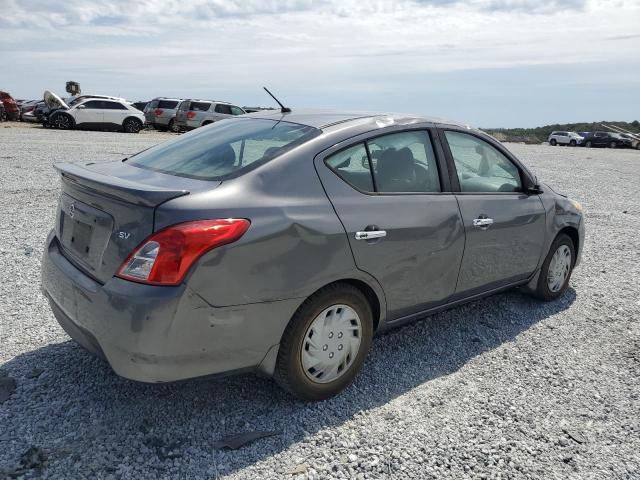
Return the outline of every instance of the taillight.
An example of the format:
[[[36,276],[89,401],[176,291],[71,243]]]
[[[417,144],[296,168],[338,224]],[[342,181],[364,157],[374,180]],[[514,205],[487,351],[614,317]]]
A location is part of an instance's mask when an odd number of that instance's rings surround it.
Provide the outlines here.
[[[161,116],[163,112],[163,110],[159,108],[158,108],[154,110],[154,115],[157,116]]]
[[[188,111],[186,115],[188,119],[192,119],[196,116],[196,112],[194,111]]]
[[[245,219],[219,219],[215,220],[202,220],[183,223],[168,227],[153,234],[139,245],[128,257],[119,269],[116,275],[121,278],[143,283],[157,285],[177,285],[181,283],[193,263],[205,253],[214,248],[236,241],[246,232],[250,225],[249,221]]]

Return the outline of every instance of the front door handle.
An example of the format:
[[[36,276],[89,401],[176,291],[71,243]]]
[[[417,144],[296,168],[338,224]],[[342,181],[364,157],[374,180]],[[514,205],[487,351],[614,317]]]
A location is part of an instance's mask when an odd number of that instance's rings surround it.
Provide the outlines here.
[[[485,230],[491,226],[494,222],[494,220],[485,216],[480,216],[480,217],[473,220],[473,226],[480,229]]]
[[[383,230],[373,230],[369,231],[359,231],[355,233],[355,240],[368,240],[382,238],[387,236],[387,232]]]

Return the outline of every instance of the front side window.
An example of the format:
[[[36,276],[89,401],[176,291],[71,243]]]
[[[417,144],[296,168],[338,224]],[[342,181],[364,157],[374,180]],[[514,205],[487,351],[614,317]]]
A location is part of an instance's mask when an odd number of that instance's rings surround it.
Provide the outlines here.
[[[519,170],[507,157],[490,144],[472,135],[446,130],[445,135],[454,161],[460,186],[461,192],[522,192],[522,185]]]
[[[130,158],[127,163],[138,167],[173,175],[204,180],[220,180],[231,175],[236,175],[248,170],[252,167],[266,162],[319,135],[321,131],[312,127],[281,121],[275,121],[267,119],[253,119],[240,118],[219,121],[204,129],[199,129],[179,137],[174,140],[157,145]]]
[[[336,153],[326,159],[326,163],[330,169],[334,171],[337,175],[354,188],[366,192],[373,192],[374,188],[373,181],[366,149],[364,143],[361,143]]]
[[[435,155],[428,131],[408,131],[381,136],[367,141],[368,146],[374,168],[374,174],[377,191],[390,193],[413,192],[431,193],[441,191]]]
[[[230,106],[232,115],[241,115],[245,113],[242,109],[236,106]]]
[[[86,102],[83,104],[86,109],[101,109],[103,108],[102,103],[103,105],[103,102],[98,100],[93,100],[95,101],[90,101]]]

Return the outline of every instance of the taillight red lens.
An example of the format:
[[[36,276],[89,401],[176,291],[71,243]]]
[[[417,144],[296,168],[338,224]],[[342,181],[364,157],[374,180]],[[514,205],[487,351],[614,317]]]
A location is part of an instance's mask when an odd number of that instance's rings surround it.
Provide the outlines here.
[[[154,115],[158,116],[162,115],[163,111],[162,109],[158,108],[154,110]]]
[[[181,283],[193,263],[205,253],[214,248],[236,241],[246,232],[250,225],[249,221],[245,219],[218,219],[194,221],[178,224],[168,227],[153,234],[139,245],[124,262],[116,274],[120,278],[153,285],[177,285]]]
[[[196,116],[196,112],[194,111],[188,111],[187,113],[187,117],[188,119],[192,119]]]

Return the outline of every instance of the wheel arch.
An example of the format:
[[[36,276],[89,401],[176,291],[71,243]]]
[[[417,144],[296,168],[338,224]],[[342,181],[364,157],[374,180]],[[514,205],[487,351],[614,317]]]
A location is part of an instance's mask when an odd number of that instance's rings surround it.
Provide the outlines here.
[[[123,124],[129,120],[134,120],[141,124],[142,125],[144,125],[144,122],[137,117],[132,115],[126,117],[125,118],[122,123]]]
[[[565,226],[559,230],[555,238],[562,234],[566,234],[572,241],[574,246],[574,251],[577,253],[580,247],[580,238],[578,230],[572,226]],[[575,264],[575,257],[574,262]]]
[[[57,116],[65,116],[69,118],[71,123],[71,126],[74,127],[78,124],[77,123],[75,119],[71,114],[64,110],[60,110],[55,112],[51,115],[49,119],[50,124],[51,120]]]

